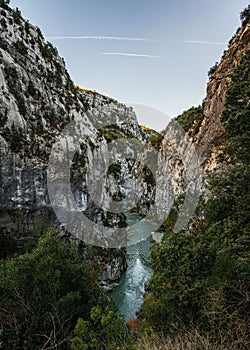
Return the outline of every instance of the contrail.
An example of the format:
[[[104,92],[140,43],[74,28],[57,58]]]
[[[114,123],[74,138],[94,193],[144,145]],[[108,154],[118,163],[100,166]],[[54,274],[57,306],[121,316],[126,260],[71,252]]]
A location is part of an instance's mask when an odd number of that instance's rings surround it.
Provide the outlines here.
[[[224,45],[227,43],[223,42],[212,42],[206,41],[190,40],[176,40],[172,42],[179,43],[194,44],[199,44],[214,45]]]
[[[155,40],[145,39],[147,38],[130,37],[126,37],[108,36],[48,36],[47,38],[51,40],[102,40],[113,41],[111,40],[118,41],[153,41]]]
[[[93,40],[114,41],[134,41],[155,42],[160,42],[165,43],[163,42],[176,43],[194,44],[209,45],[224,45],[227,43],[223,42],[217,42],[198,40],[172,40],[156,39],[152,39],[140,37],[135,37],[105,36],[99,35],[101,36],[85,35],[83,36],[48,36],[47,38],[50,40]]]
[[[146,54],[130,53],[114,52],[102,52],[103,55],[115,55],[120,56],[137,57],[154,58],[160,59],[164,58],[162,56],[150,55]]]

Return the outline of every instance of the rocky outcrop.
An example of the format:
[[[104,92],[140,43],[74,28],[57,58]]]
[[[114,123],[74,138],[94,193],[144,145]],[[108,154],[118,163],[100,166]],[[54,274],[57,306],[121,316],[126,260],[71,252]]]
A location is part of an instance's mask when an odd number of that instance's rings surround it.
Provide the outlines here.
[[[153,223],[155,229],[159,228],[177,195],[185,192],[185,197],[175,229],[177,231],[187,226],[199,201],[200,194],[205,191],[205,171],[218,168],[216,157],[226,137],[220,118],[232,74],[243,52],[250,47],[250,27],[247,23],[236,33],[208,85],[204,108],[204,118],[197,134],[190,136],[175,122],[171,122],[165,132],[163,140],[152,131],[148,132],[139,127],[133,110],[118,102],[101,94],[74,86],[66,70],[64,62],[50,43],[45,42],[40,30],[23,19],[18,10],[12,10],[5,5],[0,12],[1,35],[0,40],[0,218],[1,234],[14,235],[18,240],[20,247],[30,234],[35,222],[46,221],[54,225],[61,226],[76,234],[77,238],[91,244],[117,249],[111,260],[104,261],[100,258],[98,263],[101,269],[101,283],[108,289],[107,284],[116,283],[125,267],[125,260],[120,248],[126,246],[130,238],[126,215],[131,212],[136,213]]]
[[[207,94],[204,106],[204,118],[198,134],[197,135],[194,141],[197,147],[202,164],[205,170],[212,170],[217,167],[216,155],[226,139],[226,134],[220,119],[224,106],[226,95],[226,93],[231,81],[231,77],[236,67],[239,63],[243,53],[250,48],[250,24],[248,23],[241,27],[230,41],[228,49],[224,54],[220,62],[215,70],[207,87]]]
[[[165,132],[164,138],[161,145],[158,160],[158,168],[156,192],[155,199],[160,215],[165,215],[169,210],[176,196],[182,193],[186,193],[185,200],[188,203],[192,202],[192,207],[187,216],[191,219],[193,210],[198,203],[199,193],[206,195],[207,191],[206,184],[206,171],[219,171],[221,166],[217,159],[217,156],[224,144],[227,137],[226,133],[220,118],[223,111],[227,90],[230,86],[231,78],[235,68],[239,63],[243,53],[250,48],[250,24],[246,22],[237,32],[230,42],[228,49],[224,54],[221,61],[215,69],[207,88],[207,95],[204,102],[204,117],[198,132],[195,136],[189,136],[188,132],[180,131],[178,126],[174,123],[170,123]],[[180,219],[184,226],[188,224],[188,219]],[[194,194],[187,196],[190,191]]]
[[[69,173],[71,193],[78,211],[84,215],[95,228],[89,233],[86,227],[82,228],[81,237],[102,246],[115,248],[111,258],[106,263],[106,268],[100,272],[101,279],[105,285],[116,282],[125,268],[126,260],[119,247],[126,245],[126,219],[122,211],[113,211],[113,207],[131,192],[132,169],[136,156],[137,148],[125,140],[135,140],[139,144],[145,143],[144,137],[132,109],[112,99],[92,91],[85,90],[74,86],[65,68],[64,62],[52,45],[44,41],[41,31],[22,18],[20,12],[4,6],[0,11],[1,36],[0,41],[0,216],[1,236],[11,235],[15,238],[20,249],[31,234],[34,224],[44,221],[54,225],[67,227],[67,216],[72,217],[72,204],[64,191],[49,193],[48,188],[49,177],[48,170],[50,164],[50,175],[55,172],[54,180],[58,183]],[[98,237],[99,232],[98,223],[104,228],[103,238]],[[62,152],[66,152],[66,158],[54,149],[60,144]],[[56,215],[60,210],[64,212],[63,221]],[[51,161],[52,150],[56,154],[55,163]],[[117,236],[116,232],[123,230],[124,237]],[[66,170],[64,161],[68,161]],[[105,235],[105,228],[109,235]],[[73,143],[75,148],[71,148]]]

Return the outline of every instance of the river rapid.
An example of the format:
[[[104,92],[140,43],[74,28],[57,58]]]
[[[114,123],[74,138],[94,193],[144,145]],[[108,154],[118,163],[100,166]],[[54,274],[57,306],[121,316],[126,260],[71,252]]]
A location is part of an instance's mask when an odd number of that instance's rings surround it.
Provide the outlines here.
[[[141,221],[139,225],[134,225],[136,227],[132,233],[134,244],[127,246],[127,262],[128,266],[126,271],[122,277],[119,286],[111,293],[111,297],[117,307],[117,314],[123,316],[126,321],[136,317],[136,313],[139,309],[142,303],[145,290],[144,285],[152,275],[152,271],[150,265],[150,245],[151,245],[149,236],[153,228],[153,226],[146,222]],[[133,229],[133,224],[137,221],[137,216],[130,216],[126,219],[128,223]]]

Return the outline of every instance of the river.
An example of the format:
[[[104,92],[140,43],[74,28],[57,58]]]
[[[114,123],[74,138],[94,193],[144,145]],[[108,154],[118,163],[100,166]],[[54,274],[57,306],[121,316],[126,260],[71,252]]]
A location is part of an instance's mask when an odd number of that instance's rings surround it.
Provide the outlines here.
[[[119,286],[111,293],[111,297],[118,309],[117,314],[123,316],[126,321],[136,317],[136,313],[139,309],[142,303],[143,295],[145,291],[144,286],[146,281],[151,277],[152,273],[150,266],[150,241],[149,234],[152,230],[153,226],[146,222],[141,221],[139,225],[135,225],[134,233],[132,231],[133,241],[138,242],[127,247],[127,262],[128,266],[126,271],[122,277]],[[136,222],[136,216],[129,216],[127,219],[128,224],[131,225]]]

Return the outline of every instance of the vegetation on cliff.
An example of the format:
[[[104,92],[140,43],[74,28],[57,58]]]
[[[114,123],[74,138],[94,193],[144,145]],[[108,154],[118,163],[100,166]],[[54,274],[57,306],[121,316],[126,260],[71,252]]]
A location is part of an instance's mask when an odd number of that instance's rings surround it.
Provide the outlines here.
[[[192,107],[188,110],[183,112],[182,114],[175,118],[175,119],[182,127],[188,134],[190,137],[194,137],[198,132],[204,117],[203,112],[203,106],[199,106],[197,107]]]
[[[183,231],[177,234],[172,231],[178,214],[178,200],[172,209],[165,223],[165,233],[162,243],[155,243],[152,252],[152,264],[154,271],[150,284],[150,293],[145,295],[144,304],[141,311],[140,318],[155,331],[161,331],[167,335],[191,325],[204,333],[209,332],[214,342],[218,341],[222,334],[227,340],[227,345],[232,349],[244,349],[249,343],[249,306],[250,258],[249,254],[250,208],[250,169],[249,165],[250,133],[250,126],[249,122],[250,108],[249,102],[250,96],[250,50],[242,55],[241,61],[234,73],[231,84],[227,92],[224,110],[221,118],[228,136],[227,141],[220,159],[226,170],[221,174],[211,175],[210,180],[210,195],[206,203],[200,206],[192,226],[188,231]]]
[[[0,271],[0,348],[11,350],[70,349],[74,350],[155,349],[247,349],[250,343],[249,334],[249,300],[250,264],[249,247],[250,215],[250,123],[249,119],[250,111],[250,50],[242,53],[241,62],[235,70],[227,94],[221,121],[225,128],[227,139],[218,159],[221,163],[223,172],[210,175],[209,180],[210,195],[205,203],[201,202],[188,229],[177,233],[173,231],[183,197],[177,198],[162,228],[165,234],[161,243],[154,243],[151,254],[152,265],[154,273],[137,320],[130,320],[127,326],[122,318],[116,317],[111,300],[98,288],[96,271],[83,261],[84,246],[64,243],[60,238],[57,231],[53,230],[32,241],[24,254],[15,257],[14,241],[2,236]],[[0,124],[4,128],[1,134],[10,145],[16,153],[35,142],[28,139],[16,126],[5,127],[7,113],[1,113]],[[196,136],[203,121],[203,105],[184,112],[177,120],[192,138]],[[9,90],[13,92],[21,117],[26,116],[27,107],[17,87],[18,73],[12,69],[5,72]],[[98,137],[110,141],[133,135],[116,124],[99,130]],[[87,107],[86,101],[80,102],[77,89],[67,80],[64,87],[65,93],[71,89],[73,102],[67,100],[67,93],[61,104],[66,104],[65,114],[67,114],[67,104],[73,103],[76,108]],[[51,110],[49,115],[44,109],[44,118],[51,129],[63,128],[65,120]],[[148,135],[147,139],[157,150],[161,148],[162,135],[143,127],[144,133]],[[28,127],[39,134],[47,135],[44,124],[35,119]],[[47,74],[48,81],[60,87],[60,67],[55,63],[55,75]],[[39,100],[39,94],[30,80],[25,86],[26,95]],[[52,60],[54,50],[48,44],[39,48],[45,60]],[[121,163],[116,163],[109,167],[108,173],[118,180],[121,172]],[[19,59],[27,54],[25,43],[17,42],[15,46]],[[75,168],[85,167],[87,160],[78,152],[75,157]],[[249,6],[240,15],[244,26],[250,19]],[[151,174],[144,168],[144,174],[148,184],[154,184]],[[7,9],[9,1],[0,0],[1,7]],[[27,147],[24,151],[32,156],[38,155]],[[16,10],[16,24],[20,19],[20,13]],[[81,150],[85,153],[86,145],[82,143]],[[122,199],[122,194],[118,193],[116,200]],[[111,218],[107,217],[106,226],[110,224]],[[210,71],[211,80],[216,67]],[[92,248],[91,254],[99,255]],[[4,29],[6,21],[0,23]],[[30,28],[26,25],[27,34]]]
[[[1,321],[3,329],[2,338],[4,349],[39,349],[59,345],[63,350],[68,342],[78,317],[87,315],[93,306],[99,303],[104,303],[105,299],[93,281],[93,277],[72,247],[63,243],[56,232],[51,231],[45,236],[41,238],[36,248],[31,252],[14,259],[7,260],[1,264],[0,275],[0,288],[1,292],[0,309]]]

